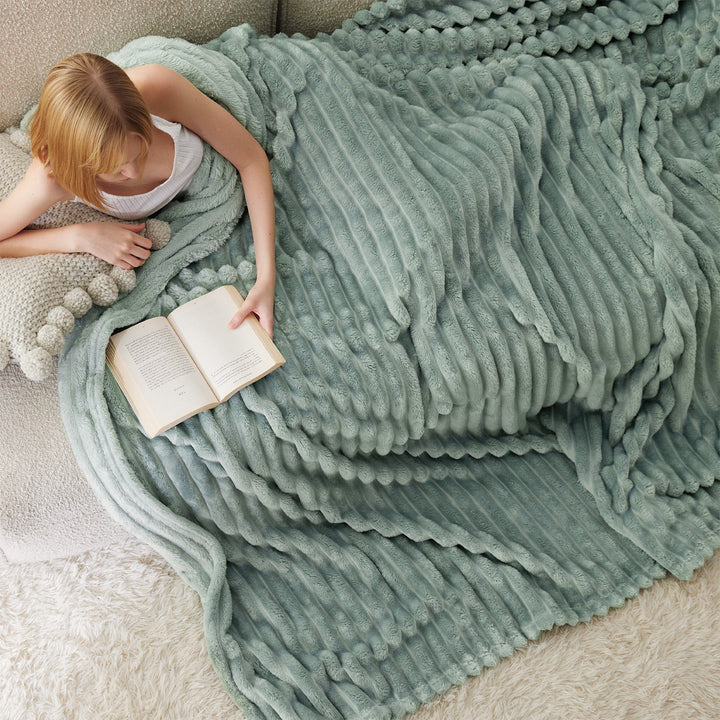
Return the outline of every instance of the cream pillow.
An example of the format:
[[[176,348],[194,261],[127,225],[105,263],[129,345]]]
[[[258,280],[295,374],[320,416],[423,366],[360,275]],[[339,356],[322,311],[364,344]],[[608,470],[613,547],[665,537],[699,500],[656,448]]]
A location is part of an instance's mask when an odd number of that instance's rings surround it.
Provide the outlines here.
[[[53,371],[53,357],[61,351],[67,334],[72,330],[75,320],[88,312],[92,305],[109,306],[135,286],[135,271],[121,269],[86,253],[48,254],[24,258],[0,258],[0,371],[10,362],[17,362],[29,379],[40,381]],[[22,177],[31,160],[27,135],[18,129],[10,129],[0,133],[0,197],[5,197]],[[108,221],[112,218],[81,203],[67,202],[57,204],[33,224],[39,227],[56,227],[79,222]],[[153,250],[161,247],[169,241],[170,231],[167,223],[152,219],[147,221],[145,234],[153,241]]]

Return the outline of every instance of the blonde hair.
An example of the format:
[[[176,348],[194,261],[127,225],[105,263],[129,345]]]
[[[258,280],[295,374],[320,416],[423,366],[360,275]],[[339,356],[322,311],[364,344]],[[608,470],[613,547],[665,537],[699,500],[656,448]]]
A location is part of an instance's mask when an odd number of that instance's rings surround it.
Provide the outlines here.
[[[135,133],[142,139],[142,149],[139,162],[144,163],[152,138],[152,121],[147,107],[141,95],[126,73],[119,67],[105,58],[91,53],[81,53],[68,58],[52,68],[47,77],[29,129],[33,155],[45,164],[62,187],[87,202],[101,208],[105,208],[97,183],[97,175],[116,172],[126,160],[126,142],[130,133]]]

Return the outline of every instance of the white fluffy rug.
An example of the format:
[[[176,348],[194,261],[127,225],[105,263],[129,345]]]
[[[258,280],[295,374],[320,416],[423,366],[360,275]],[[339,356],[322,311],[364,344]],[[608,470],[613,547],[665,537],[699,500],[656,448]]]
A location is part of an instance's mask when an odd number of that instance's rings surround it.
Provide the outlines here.
[[[200,605],[197,596],[178,578],[163,559],[145,545],[131,540],[63,560],[15,565],[0,561],[0,719],[10,720],[243,720],[243,714],[232,705],[212,670],[204,645]],[[720,719],[720,553],[686,583],[667,578],[606,617],[578,627],[555,629],[512,657],[418,711],[411,720],[711,720]]]

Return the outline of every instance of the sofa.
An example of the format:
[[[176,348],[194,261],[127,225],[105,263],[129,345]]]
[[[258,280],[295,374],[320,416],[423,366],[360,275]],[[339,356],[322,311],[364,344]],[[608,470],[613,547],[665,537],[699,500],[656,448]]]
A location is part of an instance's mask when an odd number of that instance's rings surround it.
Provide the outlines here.
[[[5,718],[75,718],[188,720],[196,718],[239,720],[244,717],[222,691],[204,650],[198,599],[177,577],[167,563],[108,514],[87,483],[72,453],[60,415],[56,371],[41,381],[29,379],[15,362],[0,373],[0,562],[0,625],[8,629],[0,644],[0,704]],[[720,707],[720,563],[716,556],[687,583],[670,578],[655,584],[623,607],[582,626],[555,629],[500,664],[418,710],[416,720],[466,720],[568,718],[711,719]],[[133,38],[155,34],[204,43],[235,24],[250,23],[260,34],[329,32],[369,3],[365,0],[219,0],[201,5],[185,0],[162,3],[80,0],[71,6],[5,2],[6,32],[0,89],[0,128],[17,125],[34,102],[48,67],[75,51],[113,52]]]

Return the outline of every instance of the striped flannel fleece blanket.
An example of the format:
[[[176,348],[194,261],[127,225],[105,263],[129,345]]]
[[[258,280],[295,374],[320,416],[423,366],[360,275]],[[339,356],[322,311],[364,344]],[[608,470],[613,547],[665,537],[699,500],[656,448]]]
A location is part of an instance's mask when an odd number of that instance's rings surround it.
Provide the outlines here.
[[[122,65],[164,62],[228,107],[262,143],[271,158],[277,217],[276,342],[288,363],[230,400],[149,441],[104,365],[104,352],[110,333],[228,282],[245,292],[253,282],[252,237],[236,172],[209,148],[187,194],[158,215],[172,227],[172,239],[139,270],[137,287],[107,310],[94,309],[79,323],[60,362],[62,408],[74,449],[94,488],[117,519],[165,555],[202,598],[209,654],[228,691],[251,720],[395,719],[527,643],[555,624],[579,623],[618,605],[668,572],[685,579],[719,546],[720,293],[720,71],[717,0],[457,0],[395,0],[359,13],[331,35],[264,38],[243,25],[202,46],[160,37],[137,40],[112,57]]]

